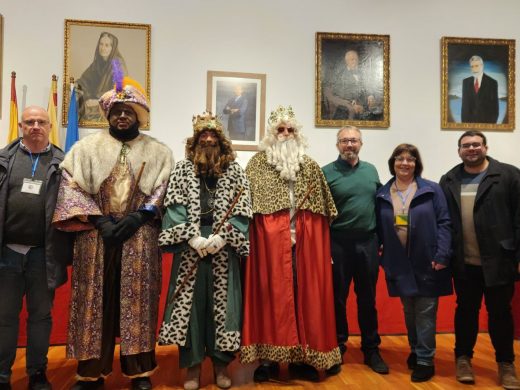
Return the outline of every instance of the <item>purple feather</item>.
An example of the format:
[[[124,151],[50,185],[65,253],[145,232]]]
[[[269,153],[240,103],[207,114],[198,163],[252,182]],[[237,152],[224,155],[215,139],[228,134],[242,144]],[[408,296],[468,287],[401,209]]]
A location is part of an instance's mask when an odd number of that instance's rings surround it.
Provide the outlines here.
[[[118,59],[113,59],[112,62],[112,66],[113,80],[115,84],[116,88],[117,93],[118,92],[122,91],[123,87],[123,84],[124,72],[120,63]]]

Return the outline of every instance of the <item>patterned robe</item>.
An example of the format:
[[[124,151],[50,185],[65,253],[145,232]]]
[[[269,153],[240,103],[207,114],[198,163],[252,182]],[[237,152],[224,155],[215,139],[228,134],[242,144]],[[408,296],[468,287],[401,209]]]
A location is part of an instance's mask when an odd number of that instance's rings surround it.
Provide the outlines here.
[[[258,359],[263,359],[281,362],[300,362],[312,365],[318,369],[325,369],[342,362],[336,339],[331,257],[329,237],[329,221],[337,215],[333,199],[320,167],[311,158],[304,156],[294,186],[296,245],[291,244],[290,217],[291,202],[288,181],[281,178],[279,173],[267,160],[265,152],[260,152],[251,159],[246,169],[246,173],[251,185],[254,219],[250,230],[251,250],[245,268],[244,285],[244,319],[241,358],[242,363],[251,363]],[[293,266],[296,270],[296,285],[294,280]]]
[[[109,155],[118,157],[123,143],[102,132],[85,138],[77,143],[66,157],[62,165],[63,173],[53,222],[58,229],[77,232],[74,249],[67,357],[82,360],[100,358],[102,333],[104,249],[103,239],[88,221],[87,216],[110,215],[111,190],[116,179],[117,164],[110,170],[105,166],[96,171],[99,161]],[[155,219],[140,227],[134,236],[123,244],[121,261],[120,320],[121,354],[128,355],[154,350],[161,277],[161,259],[157,244],[159,229],[159,220]],[[166,146],[145,135],[140,135],[134,140],[127,142],[130,150],[126,161],[131,188],[135,186],[136,176],[134,172],[147,157],[142,151],[146,150],[154,155],[154,160],[142,174],[156,177],[142,181],[146,187],[138,186],[131,210],[144,209],[161,209],[168,177],[172,164],[171,152]],[[91,188],[100,182],[97,192]],[[123,214],[112,214],[117,219]]]
[[[200,198],[200,180],[195,174],[193,162],[187,160],[178,162],[170,178],[165,203],[167,210],[159,240],[161,246],[176,253],[168,295],[168,302],[158,341],[163,344],[171,344],[186,345],[189,321],[197,269],[191,274],[175,301],[170,301],[178,285],[184,280],[199,257],[196,251],[187,244],[188,239],[201,235],[200,219],[201,215]],[[240,345],[241,294],[239,273],[231,268],[230,256],[247,256],[249,252],[248,229],[248,221],[252,214],[250,200],[249,184],[241,167],[236,162],[232,162],[229,167],[217,181],[215,201],[213,232],[215,232],[240,190],[243,192],[228,218],[217,233],[227,242],[226,248],[213,255],[212,259],[214,283],[214,318],[216,331],[215,346],[219,351],[237,351]]]

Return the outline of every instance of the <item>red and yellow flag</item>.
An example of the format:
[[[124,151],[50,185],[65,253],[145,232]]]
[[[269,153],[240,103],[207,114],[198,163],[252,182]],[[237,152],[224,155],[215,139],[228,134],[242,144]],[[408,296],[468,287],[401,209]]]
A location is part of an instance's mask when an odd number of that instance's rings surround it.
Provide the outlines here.
[[[51,125],[51,131],[49,137],[49,142],[57,146],[60,146],[59,139],[59,130],[57,116],[57,79],[56,75],[52,75],[51,87],[50,92],[48,106],[48,113]]]
[[[16,76],[16,72],[13,71],[11,74],[11,89],[10,112],[10,119],[9,124],[8,143],[10,143],[18,138],[18,112],[16,91],[15,82]]]

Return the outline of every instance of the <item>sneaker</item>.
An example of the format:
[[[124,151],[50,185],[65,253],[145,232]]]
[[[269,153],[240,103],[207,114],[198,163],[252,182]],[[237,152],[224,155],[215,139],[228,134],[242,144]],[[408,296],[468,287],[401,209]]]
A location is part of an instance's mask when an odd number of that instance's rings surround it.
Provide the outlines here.
[[[514,364],[510,362],[498,362],[498,369],[499,381],[501,385],[502,385],[504,389],[512,390],[516,390],[520,389],[520,382],[517,377]]]
[[[364,360],[364,364],[368,365],[374,372],[381,374],[388,374],[389,372],[389,368],[387,364],[385,363],[380,354],[379,351],[369,353],[365,354]]]
[[[411,375],[411,381],[414,382],[422,382],[427,381],[433,377],[435,373],[435,369],[433,365],[429,365],[417,364],[413,370],[412,374]]]
[[[72,390],[95,390],[103,388],[104,382],[104,378],[101,377],[94,381],[86,381],[80,380],[75,383],[71,389]]]
[[[325,372],[327,376],[331,376],[339,374],[340,371],[341,373],[341,364],[336,364],[327,369],[326,370]]]
[[[137,377],[131,379],[131,389],[134,390],[150,390],[152,389],[152,385],[151,381],[149,377]]]
[[[471,359],[468,356],[464,355],[460,356],[456,359],[456,378],[459,382],[464,383],[468,383],[470,384],[475,382],[475,379],[471,363]]]
[[[407,364],[408,369],[412,370],[415,369],[415,368],[417,364],[417,357],[416,353],[413,352],[409,354],[409,355],[406,362]]]
[[[274,378],[278,378],[279,374],[279,365],[276,361],[271,363],[262,363],[255,369],[253,377],[254,382],[260,383],[269,381],[269,380]]]
[[[45,372],[46,371],[38,371],[34,374],[29,376],[29,384],[28,386],[29,390],[51,390],[52,386],[51,385],[47,379]]]
[[[292,377],[301,379],[313,382],[319,382],[320,378],[318,370],[312,366],[307,364],[301,363],[289,363],[288,369],[290,374]]]

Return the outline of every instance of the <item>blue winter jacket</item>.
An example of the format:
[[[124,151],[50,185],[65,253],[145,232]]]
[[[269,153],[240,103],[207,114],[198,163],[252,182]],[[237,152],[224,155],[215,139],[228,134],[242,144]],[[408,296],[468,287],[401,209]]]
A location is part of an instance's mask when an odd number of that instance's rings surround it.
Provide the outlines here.
[[[408,232],[408,240],[405,248],[400,242],[394,227],[394,212],[390,193],[390,189],[394,182],[395,177],[378,190],[376,197],[376,211],[378,235],[383,248],[381,263],[385,271],[388,291],[390,296],[400,296],[411,297],[415,296],[434,297],[452,294],[451,272],[448,267],[438,271],[434,270],[431,265],[432,261],[448,266],[451,253],[451,224],[446,200],[443,192],[438,184],[416,176],[417,190],[410,204]]]

